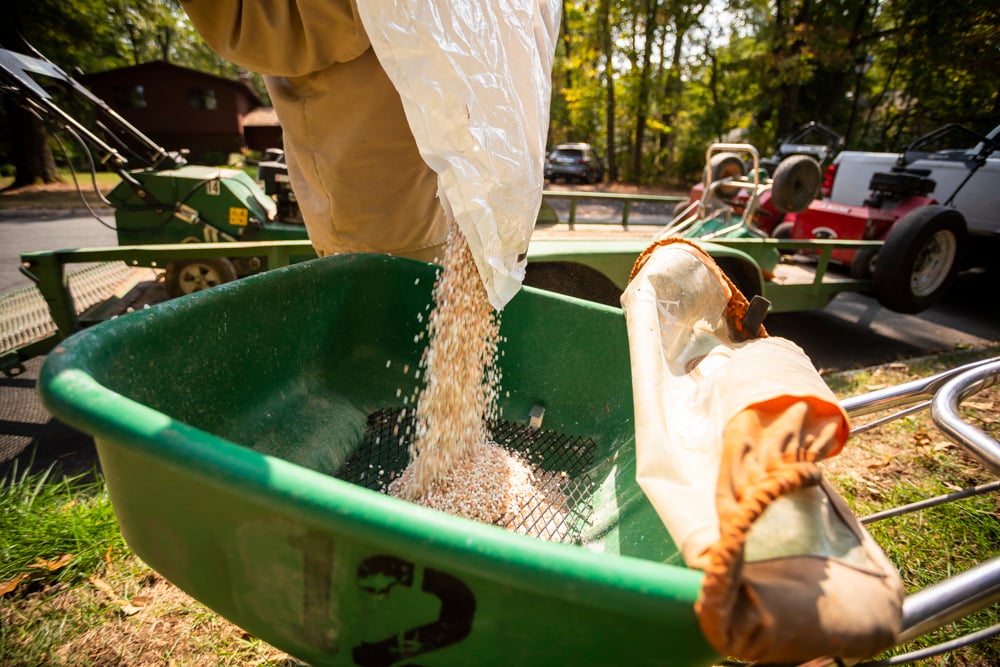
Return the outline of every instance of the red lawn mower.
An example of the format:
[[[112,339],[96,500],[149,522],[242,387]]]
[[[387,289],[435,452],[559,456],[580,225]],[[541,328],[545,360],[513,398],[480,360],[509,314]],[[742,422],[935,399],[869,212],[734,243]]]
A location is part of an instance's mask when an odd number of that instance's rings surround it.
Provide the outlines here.
[[[816,200],[804,211],[790,215],[774,231],[775,237],[797,239],[830,239],[887,240],[889,233],[896,224],[905,220],[922,219],[954,212],[964,231],[964,220],[958,212],[938,205],[936,200],[927,195],[935,188],[935,182],[922,173],[874,173],[869,186],[872,195],[860,206],[847,205],[825,200]],[[874,273],[876,258],[886,250],[885,246],[860,249],[834,249],[831,259],[849,267],[851,275],[856,278],[871,278]],[[954,246],[957,239],[948,239],[947,245]],[[948,248],[953,254],[957,248]]]
[[[860,207],[823,200],[813,201],[806,210],[790,214],[771,232],[774,237],[785,239],[827,239],[883,241],[882,245],[857,249],[838,249],[833,251],[831,259],[848,267],[853,278],[872,280],[872,289],[879,302],[897,312],[916,313],[937,302],[941,298],[956,276],[969,236],[965,218],[961,212],[929,196],[936,186],[930,170],[895,166],[890,173],[876,172],[869,182],[870,195]],[[984,141],[981,158],[971,162],[968,173],[945,203],[950,203],[996,146],[993,141]],[[805,247],[800,253],[809,253]]]
[[[767,236],[783,221],[787,212],[801,210],[816,194],[822,179],[821,171],[844,146],[844,137],[826,126],[816,122],[809,122],[783,139],[772,156],[759,159],[757,166],[762,170],[761,179],[773,178],[774,189],[759,189],[756,205],[753,210],[753,221],[757,229]],[[719,183],[712,194],[714,200],[731,208],[734,213],[742,215],[750,201],[754,189],[726,183],[726,179],[739,182],[753,171],[754,166],[740,151],[734,152],[716,152],[708,159],[704,180],[692,186],[688,201],[678,204],[674,212],[677,217],[689,205],[703,200],[706,189],[712,183]]]

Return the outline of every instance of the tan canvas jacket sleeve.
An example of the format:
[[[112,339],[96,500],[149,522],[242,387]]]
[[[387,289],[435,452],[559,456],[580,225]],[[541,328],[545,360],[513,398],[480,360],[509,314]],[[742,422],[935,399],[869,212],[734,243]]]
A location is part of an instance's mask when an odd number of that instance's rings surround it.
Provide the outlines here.
[[[222,57],[246,68],[266,75],[296,77],[320,70],[339,62],[347,62],[361,55],[370,45],[353,0],[181,0],[182,6],[203,38]]]
[[[353,0],[181,0],[184,9],[210,46],[225,59],[265,75],[265,82],[280,123],[290,179],[310,240],[319,255],[347,252],[378,252],[430,261],[438,256],[447,238],[448,225],[437,195],[437,176],[422,159],[406,119],[401,99],[375,56]]]

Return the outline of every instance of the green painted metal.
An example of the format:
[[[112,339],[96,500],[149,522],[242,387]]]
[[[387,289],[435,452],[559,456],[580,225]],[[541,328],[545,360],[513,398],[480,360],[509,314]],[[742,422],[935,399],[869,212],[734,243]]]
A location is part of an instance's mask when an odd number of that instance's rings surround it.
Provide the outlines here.
[[[67,266],[97,262],[123,261],[135,266],[165,267],[169,261],[182,258],[195,259],[215,257],[260,257],[264,269],[281,267],[293,263],[315,258],[315,252],[310,243],[302,241],[239,242],[208,244],[168,244],[103,248],[83,248],[23,253],[21,257],[24,272],[37,286],[48,307],[49,314],[56,326],[56,332],[45,336],[0,355],[0,372],[7,376],[18,375],[24,371],[23,363],[34,357],[46,354],[62,340],[79,330],[84,324],[79,321],[74,302],[67,286]]]
[[[185,166],[177,169],[137,171],[130,173],[139,186],[123,181],[107,195],[115,208],[115,217],[119,243],[123,245],[234,241],[299,240],[308,238],[303,224],[275,220],[276,204],[243,170],[197,166]]]
[[[162,244],[31,252],[21,255],[27,272],[35,278],[58,326],[58,334],[0,357],[0,372],[7,373],[28,359],[47,352],[56,344],[79,329],[73,305],[65,290],[65,267],[70,264],[121,260],[137,266],[164,267],[171,260],[216,257],[261,257],[264,268],[274,268],[316,257],[308,240],[288,241]],[[696,241],[720,263],[736,263],[752,278],[758,292],[771,302],[770,312],[790,312],[822,308],[840,292],[869,291],[872,284],[867,280],[850,280],[830,274],[827,270],[833,248],[874,246],[881,242],[828,240],[784,241],[768,239],[719,238],[710,242]],[[636,258],[651,242],[647,239],[534,239],[529,249],[529,262],[561,262],[589,267],[608,277],[619,289],[624,289]],[[765,280],[761,270],[762,257],[773,256],[778,250],[805,247],[818,254],[815,270],[803,279],[779,282]]]
[[[632,267],[639,255],[651,242],[646,239],[550,239],[533,241],[529,247],[528,259],[529,265],[533,262],[557,262],[578,263],[595,269],[606,276],[620,289],[626,288]]]
[[[63,266],[56,253],[34,253],[30,261],[22,260],[23,271],[36,285],[45,300],[60,337],[67,337],[78,329],[78,321]]]
[[[720,237],[709,242],[692,239],[721,264],[730,266],[734,263],[742,265],[748,274],[754,276],[760,295],[771,301],[770,312],[791,312],[824,308],[836,295],[845,292],[865,292],[871,290],[871,281],[846,278],[829,272],[830,257],[833,249],[879,246],[882,242],[874,241],[821,240],[790,240]],[[627,284],[629,275],[637,257],[651,243],[647,239],[573,239],[547,240],[532,241],[529,251],[529,263],[538,261],[575,263],[590,267],[604,274],[622,290]],[[782,250],[804,249],[816,254],[816,263],[807,271],[781,282],[766,280],[761,268]]]
[[[94,436],[123,534],[136,553],[175,584],[248,631],[311,664],[511,665],[548,664],[708,665],[719,660],[702,638],[693,609],[702,575],[683,567],[677,551],[635,482],[633,412],[626,328],[621,310],[526,288],[503,311],[501,410],[505,419],[525,424],[534,405],[545,407],[543,428],[595,440],[596,453],[589,474],[598,482],[590,502],[599,517],[581,545],[551,543],[439,513],[356,486],[333,477],[360,443],[367,414],[402,404],[413,388],[435,267],[408,260],[374,255],[348,255],[295,264],[178,299],[95,326],[69,338],[49,355],[38,379],[43,402],[58,417]]]
[[[845,248],[880,247],[882,242],[876,241],[827,240],[823,239],[799,240],[788,240],[749,238],[716,238],[711,243],[713,257],[722,257],[723,247],[731,252],[744,253],[757,268],[763,265],[762,254],[777,253],[783,250],[796,250],[814,254],[816,262],[805,275],[806,280],[797,278],[779,282],[770,280],[764,281],[762,295],[771,302],[770,312],[792,312],[824,308],[838,294],[849,292],[870,292],[872,287],[871,279],[851,279],[828,272],[833,249]]]

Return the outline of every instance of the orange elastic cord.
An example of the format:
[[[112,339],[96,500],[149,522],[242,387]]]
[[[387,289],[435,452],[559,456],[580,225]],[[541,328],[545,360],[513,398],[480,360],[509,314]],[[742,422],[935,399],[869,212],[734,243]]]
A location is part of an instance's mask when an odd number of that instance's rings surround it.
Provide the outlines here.
[[[695,606],[701,628],[708,641],[723,654],[727,654],[731,649],[733,642],[729,632],[732,609],[740,587],[736,585],[746,539],[752,525],[770,504],[779,497],[801,488],[818,484],[822,476],[821,470],[812,461],[783,465],[779,468],[771,471],[742,498],[738,508],[720,528],[720,538],[708,551],[708,565],[705,570],[700,596]],[[744,659],[750,656],[736,656]]]
[[[748,331],[744,324],[744,318],[750,303],[730,279],[718,266],[714,259],[698,245],[686,239],[674,237],[670,237],[662,239],[656,240],[641,253],[635,262],[629,277],[629,283],[636,276],[648,260],[657,249],[673,244],[680,244],[693,249],[697,255],[728,289],[729,298],[725,311],[725,316],[731,332],[735,340],[739,341],[769,336],[762,324],[754,331]]]
[[[710,256],[701,248],[696,244],[688,240],[676,237],[669,237],[654,241],[639,255],[633,267],[629,277],[629,283],[636,276],[651,255],[659,248],[674,244],[680,244],[692,248],[697,251],[697,254],[711,261]]]

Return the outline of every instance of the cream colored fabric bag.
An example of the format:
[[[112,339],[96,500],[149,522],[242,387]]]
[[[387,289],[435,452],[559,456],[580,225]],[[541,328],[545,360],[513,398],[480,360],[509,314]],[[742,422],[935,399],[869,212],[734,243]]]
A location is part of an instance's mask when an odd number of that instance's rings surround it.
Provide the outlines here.
[[[744,324],[747,302],[706,253],[691,243],[669,238],[652,246],[640,258],[622,298],[628,325],[636,419],[637,479],[690,566],[706,571],[696,611],[707,639],[723,654],[747,660],[790,662],[826,656],[861,659],[894,644],[900,627],[903,590],[895,569],[822,475],[815,463],[838,452],[849,435],[848,418],[803,351],[787,339],[767,337],[763,327]]]

